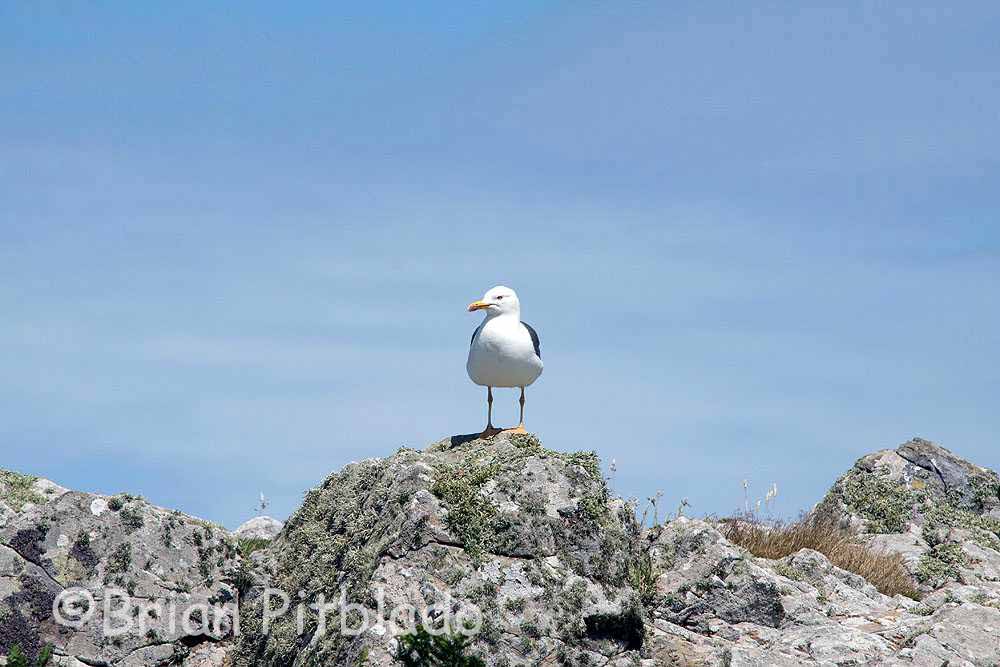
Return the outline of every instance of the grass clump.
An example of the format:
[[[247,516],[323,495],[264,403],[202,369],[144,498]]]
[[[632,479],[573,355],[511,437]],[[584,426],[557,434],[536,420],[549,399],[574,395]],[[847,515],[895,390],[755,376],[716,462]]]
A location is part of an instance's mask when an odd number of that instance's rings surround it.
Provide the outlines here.
[[[33,488],[38,478],[33,476],[20,474],[12,471],[0,470],[0,499],[16,511],[21,511],[26,504],[40,504],[45,502],[45,498]]]
[[[237,540],[237,549],[242,558],[249,559],[253,553],[267,548],[271,544],[269,540],[262,538],[241,538]]]
[[[835,566],[863,577],[885,595],[893,596],[900,594],[917,600],[919,595],[900,555],[873,550],[860,541],[857,534],[840,527],[831,521],[804,519],[791,523],[766,524],[753,516],[742,516],[723,521],[721,532],[729,541],[746,549],[755,556],[775,560],[779,560],[806,548],[820,552]]]
[[[627,577],[630,585],[636,592],[642,604],[648,607],[653,605],[659,597],[656,585],[658,574],[652,560],[651,555],[647,552],[643,552],[628,563]]]

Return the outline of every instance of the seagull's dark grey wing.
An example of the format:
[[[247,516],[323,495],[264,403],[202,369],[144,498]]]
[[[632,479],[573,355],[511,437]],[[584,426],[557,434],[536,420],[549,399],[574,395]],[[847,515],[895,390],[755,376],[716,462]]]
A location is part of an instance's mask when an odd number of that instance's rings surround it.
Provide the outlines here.
[[[476,336],[479,332],[482,327],[482,325],[481,325],[475,329],[470,340],[470,349],[472,345],[474,341]]]
[[[537,333],[531,326],[526,323],[522,321],[521,324],[523,325],[530,335],[532,340],[535,353],[541,359],[540,348],[540,341],[539,337]]]

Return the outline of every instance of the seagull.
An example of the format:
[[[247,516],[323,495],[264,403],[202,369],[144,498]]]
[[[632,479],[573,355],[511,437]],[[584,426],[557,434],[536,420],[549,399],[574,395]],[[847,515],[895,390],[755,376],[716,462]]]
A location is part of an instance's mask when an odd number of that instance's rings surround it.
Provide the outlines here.
[[[485,293],[481,300],[475,301],[468,306],[468,312],[482,310],[486,312],[484,320],[472,335],[467,364],[467,371],[470,378],[476,385],[487,386],[488,420],[486,428],[480,436],[484,438],[493,436],[502,431],[492,426],[493,387],[519,387],[521,391],[520,400],[520,424],[512,432],[525,433],[524,421],[525,387],[532,384],[542,373],[543,365],[540,354],[540,344],[538,335],[532,327],[520,320],[520,303],[514,290],[504,286],[496,286]]]

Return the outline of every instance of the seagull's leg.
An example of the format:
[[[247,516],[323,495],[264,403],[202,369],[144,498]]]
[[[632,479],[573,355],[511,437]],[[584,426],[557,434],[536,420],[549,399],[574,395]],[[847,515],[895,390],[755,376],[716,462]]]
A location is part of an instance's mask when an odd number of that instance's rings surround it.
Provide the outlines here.
[[[492,413],[493,399],[492,389],[491,385],[488,389],[488,419],[487,430],[493,430],[492,419]]]
[[[521,393],[519,401],[520,407],[520,420],[519,425],[515,428],[511,430],[511,432],[518,433],[525,433],[526,431],[524,424],[524,416],[525,394],[525,388],[521,386]]]
[[[496,429],[492,424],[492,412],[493,400],[492,387],[488,386],[488,422],[486,428],[480,436],[482,438],[486,438],[491,437],[500,432],[500,429]]]

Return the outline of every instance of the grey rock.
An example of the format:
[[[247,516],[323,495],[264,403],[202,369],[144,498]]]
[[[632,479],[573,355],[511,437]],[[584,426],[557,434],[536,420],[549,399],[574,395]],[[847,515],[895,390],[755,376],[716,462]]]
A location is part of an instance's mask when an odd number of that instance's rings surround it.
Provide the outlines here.
[[[929,477],[935,482],[932,486],[955,507],[978,513],[988,512],[1000,507],[1000,480],[995,473],[975,465],[956,456],[948,450],[929,441],[915,438],[896,449],[897,454],[912,465],[922,470],[935,473],[936,477]]]
[[[928,633],[944,647],[976,664],[988,664],[992,661],[1000,661],[1000,610],[971,603],[965,603],[957,607],[947,609],[933,617],[935,622]]]
[[[272,540],[277,537],[283,527],[284,523],[268,516],[261,516],[250,519],[234,531],[234,535],[240,539],[255,539]]]
[[[41,479],[32,485],[42,496],[19,504],[0,531],[0,650],[4,653],[16,643],[32,658],[46,643],[56,646],[57,664],[108,664],[130,666],[173,663],[181,665],[192,648],[214,640],[203,633],[209,629],[205,623],[192,622],[186,630],[181,614],[195,606],[234,598],[235,590],[227,583],[238,557],[231,537],[225,530],[194,518],[153,506],[140,498],[124,495],[109,497],[69,491]],[[93,616],[80,628],[56,624],[52,606],[67,589],[93,599]],[[146,628],[114,638],[104,633],[104,600],[110,600],[111,588],[120,591],[111,608],[112,628],[126,610],[148,610],[129,619],[134,623],[144,622]],[[69,606],[59,607],[71,621],[75,618]],[[91,603],[81,603],[77,611],[87,611]],[[231,616],[220,620],[223,628],[231,623]]]

